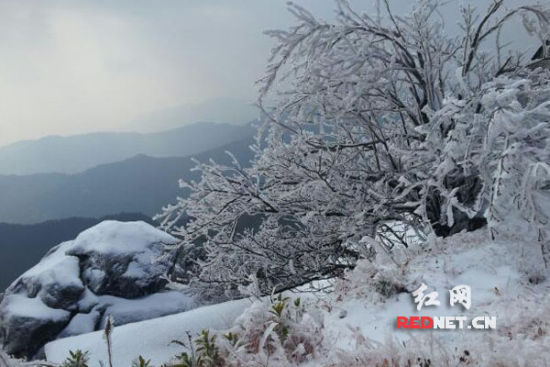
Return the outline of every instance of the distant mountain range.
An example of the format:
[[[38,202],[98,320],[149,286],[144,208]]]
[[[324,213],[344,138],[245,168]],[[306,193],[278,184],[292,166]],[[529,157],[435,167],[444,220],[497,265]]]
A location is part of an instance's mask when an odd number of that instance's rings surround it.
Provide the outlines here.
[[[254,131],[250,125],[237,125],[210,123],[196,123],[179,128],[160,132],[143,134],[139,133],[122,133],[112,132],[96,133],[63,137],[57,136],[46,137],[36,140],[23,141],[0,148],[0,174],[7,175],[26,175],[42,173],[78,173],[100,165],[121,161],[141,154],[153,157],[182,157],[192,155],[211,150],[252,135]],[[52,182],[61,179],[52,176],[48,179]]]
[[[82,231],[106,219],[114,219],[124,221],[142,220],[152,223],[152,216],[160,212],[162,207],[175,201],[176,197],[182,195],[178,183],[179,179],[198,179],[199,173],[190,171],[194,166],[193,157],[200,161],[214,160],[221,163],[229,163],[230,159],[225,152],[230,150],[245,166],[253,156],[249,148],[253,141],[254,130],[250,125],[242,126],[208,123],[201,123],[163,132],[147,134],[127,133],[101,133],[67,137],[49,137],[34,141],[20,142],[0,149],[0,260],[0,293],[19,275],[37,262],[52,246],[73,238]],[[113,215],[111,213],[144,213]]]
[[[54,246],[62,242],[73,239],[82,231],[105,220],[111,219],[121,221],[135,221],[140,220],[152,224],[151,218],[142,214],[122,213],[98,218],[71,218],[49,221],[37,224],[27,225],[0,223],[0,259],[2,260],[0,268],[0,294],[13,281],[20,275],[34,265]]]
[[[76,174],[60,174],[56,173],[27,175],[23,176],[7,175],[0,176],[0,222],[29,224],[55,219],[75,217],[99,217],[113,213],[126,212],[137,212],[152,216],[160,211],[163,206],[174,201],[181,193],[178,184],[179,178],[194,179],[198,178],[198,173],[190,171],[195,165],[191,157],[156,158],[140,155],[123,161],[98,166]],[[229,162],[229,157],[225,154],[226,150],[230,151],[243,163],[249,162],[252,154],[249,147],[252,142],[252,137],[248,130],[237,129],[211,128],[215,125],[197,126],[196,129],[202,131],[201,135],[164,136],[163,141],[174,140],[166,145],[187,144],[197,150],[202,148],[203,153],[192,155],[198,160],[205,161],[211,158],[219,162]],[[238,136],[231,143],[206,151],[213,141],[222,141]],[[61,154],[61,149],[52,145],[51,149]],[[190,136],[194,136],[196,141],[190,141]],[[221,136],[224,131],[228,136]],[[94,149],[101,151],[100,146]],[[3,235],[0,227],[0,238]]]
[[[171,129],[181,126],[185,123],[190,123],[198,121],[215,121],[221,123],[241,125],[244,122],[255,120],[259,117],[259,109],[249,101],[238,99],[225,97],[212,99],[196,104],[184,104],[158,110],[146,115],[141,116],[130,122],[127,126],[129,131],[143,131],[147,132],[156,130]]]

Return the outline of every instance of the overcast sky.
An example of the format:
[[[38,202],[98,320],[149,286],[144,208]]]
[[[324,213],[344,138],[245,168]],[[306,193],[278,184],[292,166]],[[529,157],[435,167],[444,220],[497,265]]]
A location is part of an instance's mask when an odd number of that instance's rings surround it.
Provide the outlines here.
[[[266,29],[286,27],[293,21],[283,0],[6,0],[0,1],[0,145],[19,140],[55,134],[63,135],[94,131],[127,129],[129,122],[154,112],[175,106],[208,102],[213,99],[229,97],[251,101],[255,99],[256,91],[253,83],[262,74],[272,42],[261,33]],[[302,0],[298,2],[324,18],[333,16],[333,0]],[[361,11],[371,8],[375,0],[357,1]],[[410,1],[393,1],[399,11],[407,11]]]

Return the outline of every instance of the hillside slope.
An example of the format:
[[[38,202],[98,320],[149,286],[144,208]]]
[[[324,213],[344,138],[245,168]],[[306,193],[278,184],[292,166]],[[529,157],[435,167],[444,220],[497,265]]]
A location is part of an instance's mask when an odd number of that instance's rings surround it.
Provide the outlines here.
[[[192,179],[197,177],[196,172],[190,172],[195,164],[191,157],[156,158],[140,155],[120,162],[99,166],[78,174],[42,174],[22,176],[0,176],[0,222],[19,223],[35,223],[48,220],[73,217],[97,217],[122,212],[137,212],[152,216],[158,213],[163,206],[174,201],[177,196],[181,195],[178,184],[179,178]],[[193,156],[199,160],[213,159],[220,162],[230,162],[224,151],[230,151],[244,164],[252,158],[249,146],[253,139],[249,137]]]
[[[459,234],[432,245],[430,251],[411,251],[391,259],[380,256],[375,264],[365,261],[335,284],[335,292],[319,297],[303,293],[290,293],[282,312],[276,308],[279,301],[266,299],[251,304],[245,300],[201,308],[180,314],[116,328],[113,337],[115,365],[128,365],[140,354],[157,365],[184,351],[184,347],[169,343],[174,339],[187,341],[186,329],[195,335],[203,329],[222,332],[231,331],[237,335],[236,341],[228,344],[220,334],[218,345],[228,365],[250,365],[289,366],[460,366],[464,365],[487,366],[545,366],[550,358],[549,345],[550,280],[532,277],[545,269],[535,247],[518,239],[493,241],[484,229],[473,233]],[[80,349],[91,351],[91,366],[106,358],[104,340],[101,331],[55,341],[45,346],[49,361],[62,362],[70,350]],[[397,316],[431,317],[452,316],[465,317],[464,328],[459,328],[455,319],[453,330],[423,329],[396,329]],[[425,293],[437,290],[440,307],[426,305],[418,313],[412,292],[425,283],[428,288]],[[449,290],[458,285],[471,286],[471,306],[468,310],[460,304],[450,305]],[[476,316],[496,318],[496,329],[474,330],[467,327]],[[281,330],[277,325],[285,325],[284,339],[280,339]],[[302,301],[297,307],[295,301],[299,296]]]
[[[58,136],[51,136],[40,139],[19,142],[0,148],[0,174],[9,175],[25,175],[41,173],[77,173],[99,165],[121,161],[141,154],[153,157],[182,157],[196,154],[220,147],[235,141],[241,140],[253,134],[253,129],[248,125],[236,125],[209,123],[198,123],[166,131],[144,134],[138,133],[116,132],[95,133],[62,137]]]

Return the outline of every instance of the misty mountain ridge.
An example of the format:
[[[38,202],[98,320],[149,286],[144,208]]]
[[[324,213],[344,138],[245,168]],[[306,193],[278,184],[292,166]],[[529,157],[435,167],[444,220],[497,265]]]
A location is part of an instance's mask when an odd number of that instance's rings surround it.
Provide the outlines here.
[[[241,125],[245,122],[257,120],[259,115],[259,110],[251,102],[241,99],[225,97],[211,99],[203,102],[194,104],[182,104],[157,110],[139,117],[130,122],[127,126],[128,130],[134,131],[147,132],[162,129],[172,129],[180,126],[183,124],[193,123],[197,121],[215,121],[219,123],[226,124]]]
[[[29,175],[41,173],[79,173],[96,166],[121,161],[141,154],[153,157],[182,157],[201,153],[250,136],[255,132],[250,125],[237,125],[203,122],[188,125],[174,129],[151,133],[119,132],[103,132],[69,136],[50,136],[35,140],[22,141],[0,148],[0,174],[7,175]]]
[[[55,219],[75,217],[98,217],[121,212],[137,212],[152,216],[160,212],[161,208],[174,200],[178,196],[182,196],[178,183],[180,177],[187,180],[199,178],[199,172],[190,170],[195,166],[193,158],[203,161],[211,159],[221,163],[230,163],[230,158],[225,152],[230,150],[244,165],[251,160],[252,153],[249,147],[254,138],[250,135],[225,145],[211,150],[190,156],[161,158],[140,155],[118,162],[101,165],[76,174],[47,173],[28,175],[0,175],[0,222],[30,224]]]

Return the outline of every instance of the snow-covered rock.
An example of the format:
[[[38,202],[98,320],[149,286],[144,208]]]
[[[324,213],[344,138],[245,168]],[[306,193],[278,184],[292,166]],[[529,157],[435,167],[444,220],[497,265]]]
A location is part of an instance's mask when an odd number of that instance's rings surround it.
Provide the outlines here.
[[[154,366],[159,365],[183,351],[182,346],[171,342],[175,340],[187,342],[187,332],[194,336],[204,329],[228,329],[251,303],[247,298],[198,308],[182,313],[120,326],[115,326],[112,337],[113,343],[113,365],[118,366],[131,366],[134,359],[140,354],[150,360]],[[59,339],[46,345],[45,350],[48,360],[62,363],[69,354],[69,351],[79,349],[90,352],[89,366],[98,366],[101,361],[107,361],[105,341],[102,330],[92,333],[66,338]]]
[[[91,291],[97,294],[107,294],[129,298],[134,298],[155,292],[164,287],[167,282],[161,277],[167,269],[167,263],[153,262],[161,253],[164,244],[173,244],[176,240],[167,233],[158,230],[143,222],[129,223],[121,223],[113,221],[105,221],[92,228],[81,233],[67,250],[65,254],[74,256],[78,258],[82,271],[81,277]]]
[[[6,352],[19,356],[31,357],[36,354],[45,343],[61,336],[71,336],[100,329],[106,317],[111,314],[119,325],[175,313],[191,308],[194,303],[190,297],[179,292],[165,290],[166,282],[162,276],[171,264],[157,260],[165,244],[171,244],[176,241],[173,237],[143,222],[129,222],[105,221],[83,232],[74,240],[63,243],[50,250],[39,263],[19,277],[6,291],[0,306],[0,340]]]

